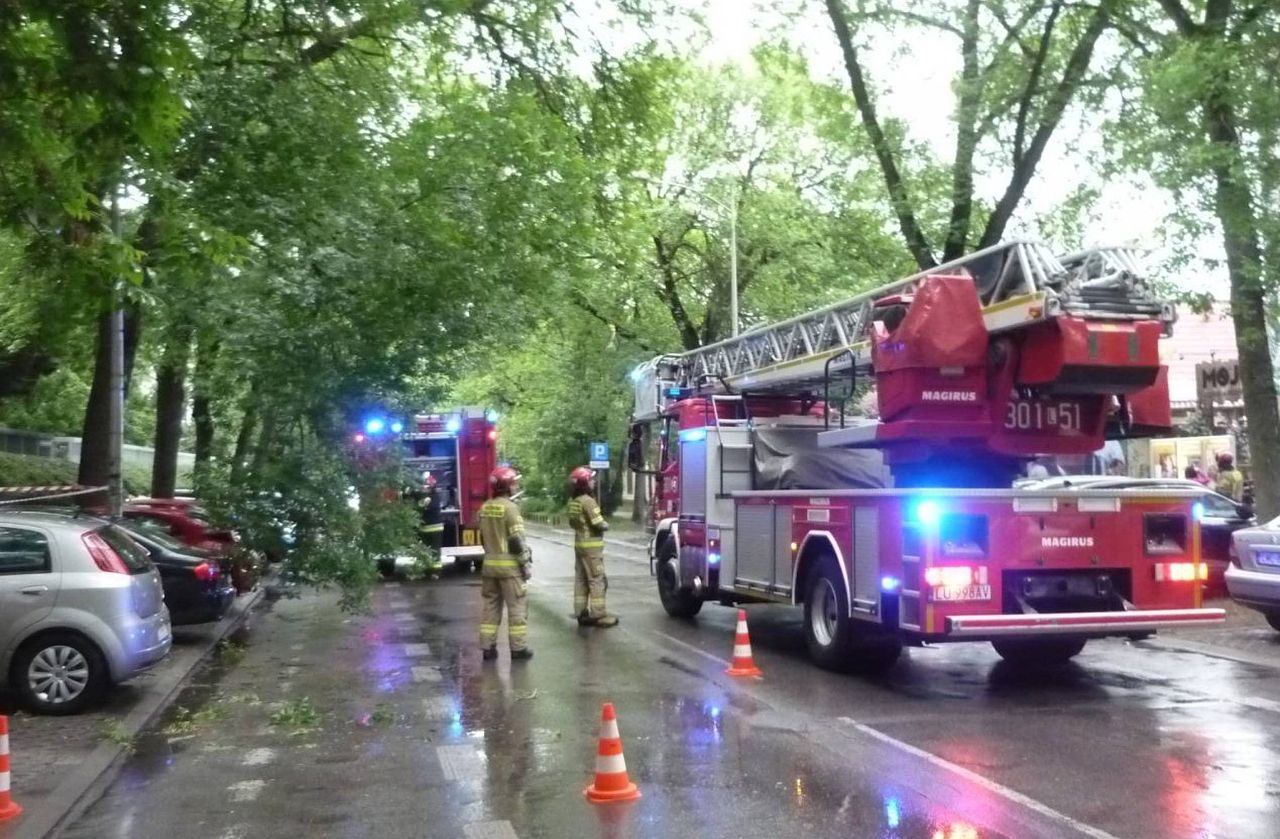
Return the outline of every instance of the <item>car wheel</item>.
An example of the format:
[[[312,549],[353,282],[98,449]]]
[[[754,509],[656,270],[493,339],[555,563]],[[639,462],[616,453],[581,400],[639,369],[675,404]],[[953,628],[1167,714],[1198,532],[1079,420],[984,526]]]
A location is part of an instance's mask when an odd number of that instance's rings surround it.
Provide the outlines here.
[[[702,601],[686,588],[680,586],[679,576],[671,566],[670,560],[675,559],[675,546],[669,538],[660,550],[658,556],[657,581],[660,599],[665,610],[670,616],[686,620],[695,617],[702,608]]]
[[[1005,660],[1013,664],[1024,665],[1059,665],[1068,661],[1082,651],[1086,644],[1086,639],[1063,638],[1065,639],[1018,640],[993,641],[992,644],[998,654]]]
[[[43,635],[23,645],[14,656],[11,672],[11,683],[25,704],[36,712],[51,715],[66,715],[78,713],[98,700],[109,685],[109,674],[104,659],[96,647],[80,636],[67,633]]]
[[[1265,614],[1266,622],[1274,629],[1280,633],[1280,613]]]

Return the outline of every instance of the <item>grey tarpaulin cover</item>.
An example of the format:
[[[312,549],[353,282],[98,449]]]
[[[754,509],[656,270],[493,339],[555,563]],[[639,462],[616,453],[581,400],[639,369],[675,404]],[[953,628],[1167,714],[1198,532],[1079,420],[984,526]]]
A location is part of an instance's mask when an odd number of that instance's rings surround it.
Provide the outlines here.
[[[892,484],[880,451],[864,449],[818,448],[816,435],[820,429],[816,428],[756,428],[754,436],[755,489],[759,490],[884,488]]]

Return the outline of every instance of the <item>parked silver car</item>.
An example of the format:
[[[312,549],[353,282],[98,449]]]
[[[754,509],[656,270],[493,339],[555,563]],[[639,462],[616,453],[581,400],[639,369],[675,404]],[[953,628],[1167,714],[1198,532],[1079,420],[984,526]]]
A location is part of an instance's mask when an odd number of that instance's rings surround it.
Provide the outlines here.
[[[1225,574],[1225,582],[1231,598],[1248,607],[1262,612],[1271,626],[1280,632],[1280,516],[1261,525],[1237,531],[1234,535],[1235,554]]]
[[[29,708],[48,714],[72,714],[94,702],[111,684],[124,681],[163,658],[171,647],[171,628],[159,574],[146,553],[122,529],[98,519],[47,512],[0,510],[0,673]]]

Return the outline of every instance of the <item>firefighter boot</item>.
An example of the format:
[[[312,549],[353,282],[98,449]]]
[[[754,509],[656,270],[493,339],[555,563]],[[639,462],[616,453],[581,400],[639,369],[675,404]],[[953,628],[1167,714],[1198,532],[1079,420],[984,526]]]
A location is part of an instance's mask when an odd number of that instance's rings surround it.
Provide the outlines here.
[[[597,627],[606,628],[615,626],[620,622],[617,616],[607,614],[593,621],[593,625]]]
[[[511,651],[511,660],[528,660],[533,658],[533,651],[527,647],[523,649],[515,650]]]
[[[486,661],[495,660],[498,654],[496,647],[485,647],[482,652],[482,659]]]

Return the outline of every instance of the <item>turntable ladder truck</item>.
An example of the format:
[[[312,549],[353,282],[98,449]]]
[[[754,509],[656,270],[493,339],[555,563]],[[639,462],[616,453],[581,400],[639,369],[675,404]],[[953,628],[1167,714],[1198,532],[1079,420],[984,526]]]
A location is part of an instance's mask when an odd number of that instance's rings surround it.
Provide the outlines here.
[[[1036,456],[1091,455],[1111,436],[1155,434],[1171,426],[1166,367],[1160,364],[1158,340],[1173,329],[1174,308],[1154,296],[1130,250],[1105,247],[1057,258],[1040,242],[1016,241],[992,247],[811,312],[682,354],[657,357],[636,369],[630,466],[653,478],[650,558],[662,605],[673,616],[691,618],[706,602],[791,604],[803,608],[808,651],[820,665],[836,669],[885,667],[897,659],[903,645],[989,640],[1006,660],[1051,662],[1070,659],[1093,637],[1147,637],[1161,628],[1220,623],[1225,612],[1202,606],[1199,505],[1196,492],[1165,489],[1020,489],[1018,478]]]

